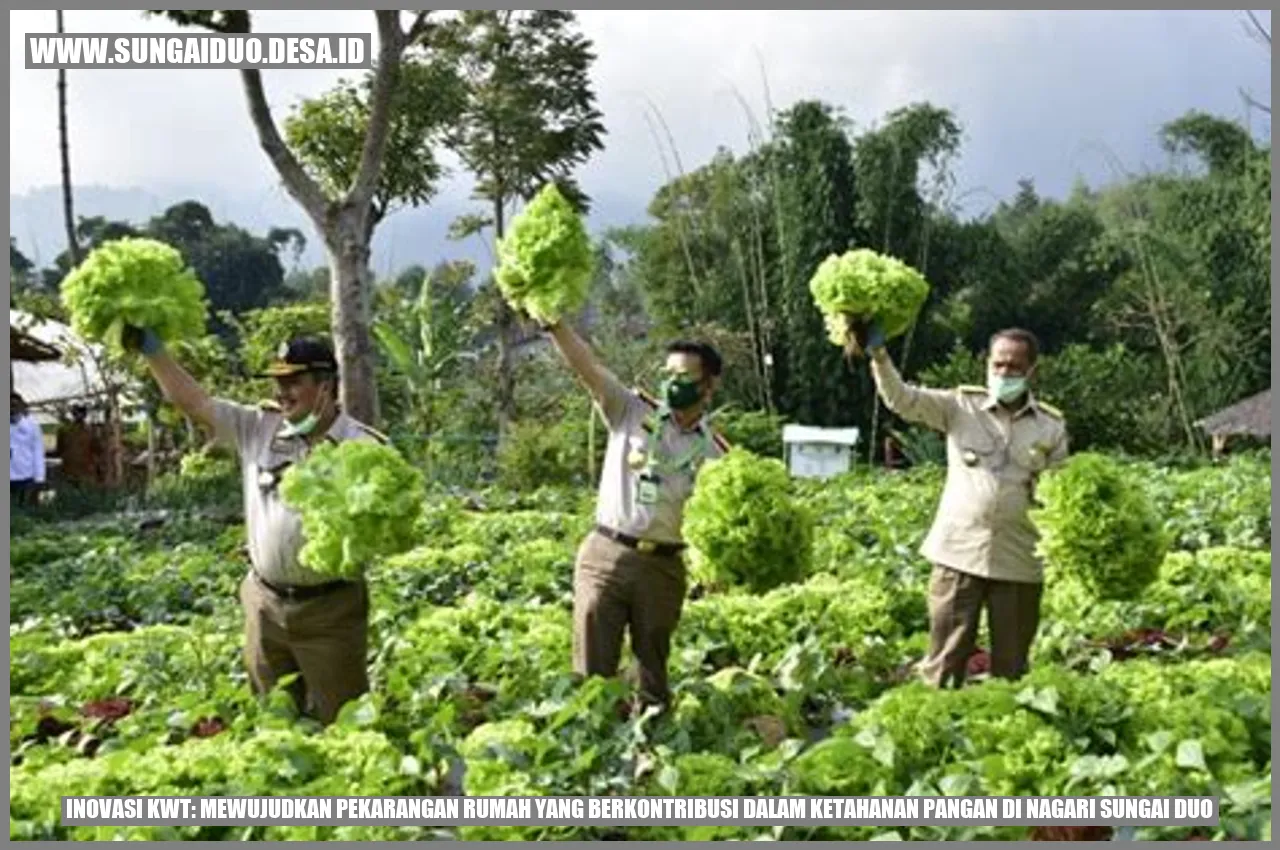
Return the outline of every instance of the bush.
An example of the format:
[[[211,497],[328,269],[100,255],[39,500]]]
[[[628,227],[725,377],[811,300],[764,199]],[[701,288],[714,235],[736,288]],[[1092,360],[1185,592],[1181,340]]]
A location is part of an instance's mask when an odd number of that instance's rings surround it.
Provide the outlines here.
[[[725,437],[732,446],[745,449],[763,457],[784,458],[784,446],[782,435],[785,419],[779,415],[758,411],[727,410],[715,417],[713,424],[715,429]]]

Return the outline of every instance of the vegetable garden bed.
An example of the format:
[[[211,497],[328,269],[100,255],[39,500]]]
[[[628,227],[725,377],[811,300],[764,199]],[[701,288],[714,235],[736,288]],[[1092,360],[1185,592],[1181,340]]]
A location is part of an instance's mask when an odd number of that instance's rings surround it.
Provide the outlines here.
[[[1136,838],[1270,838],[1270,457],[1264,454],[1198,470],[1141,469],[1174,545],[1157,579],[1138,599],[1099,601],[1080,583],[1050,574],[1032,673],[1020,683],[986,681],[980,655],[970,664],[976,681],[959,692],[936,692],[913,680],[911,669],[926,647],[928,566],[916,553],[941,491],[941,470],[855,474],[798,487],[815,520],[814,560],[808,579],[755,596],[692,589],[672,657],[673,707],[665,717],[633,712],[625,682],[574,683],[570,675],[572,567],[575,549],[592,522],[590,493],[439,495],[416,547],[373,570],[372,695],[348,707],[339,723],[324,732],[292,719],[284,696],[261,706],[250,696],[240,663],[241,628],[234,588],[247,569],[240,528],[178,513],[141,535],[135,518],[25,522],[11,540],[11,838],[363,839],[440,837],[437,830],[382,827],[61,827],[58,799],[69,794],[546,794],[856,794],[1219,795],[1223,812],[1219,829],[1138,829]],[[819,828],[702,828],[466,827],[461,838],[756,838],[1057,839],[1065,836],[1025,827]]]

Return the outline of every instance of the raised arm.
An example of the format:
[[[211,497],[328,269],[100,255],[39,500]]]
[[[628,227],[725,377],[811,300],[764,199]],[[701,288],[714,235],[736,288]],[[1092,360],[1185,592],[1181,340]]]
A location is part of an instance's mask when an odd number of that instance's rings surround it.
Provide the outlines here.
[[[956,404],[956,396],[953,390],[930,389],[909,385],[903,380],[884,347],[880,345],[871,349],[871,371],[881,397],[888,408],[906,420],[922,424],[936,431],[946,432]]]
[[[194,378],[164,350],[158,339],[148,330],[126,329],[124,336],[125,348],[142,352],[151,372],[166,398],[187,416],[211,431],[215,428],[215,401]]]
[[[602,364],[586,342],[567,324],[562,321],[549,326],[548,332],[554,344],[562,357],[576,374],[587,389],[609,423],[616,424],[625,416],[627,405],[627,391],[613,374]]]

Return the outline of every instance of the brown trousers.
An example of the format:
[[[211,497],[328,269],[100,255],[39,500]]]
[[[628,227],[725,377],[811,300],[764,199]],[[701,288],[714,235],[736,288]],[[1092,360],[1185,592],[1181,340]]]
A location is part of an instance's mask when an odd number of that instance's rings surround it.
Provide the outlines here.
[[[366,664],[369,607],[367,586],[362,582],[312,599],[293,601],[281,598],[261,583],[252,572],[241,584],[240,597],[245,616],[246,638],[244,657],[253,690],[260,695],[269,692],[280,678],[293,673],[301,674],[289,689],[300,710],[326,724],[335,720],[343,704],[367,692],[369,685]]]
[[[613,677],[618,671],[624,634],[629,628],[631,648],[637,662],[638,682],[643,698],[665,704],[669,695],[667,669],[671,639],[680,619],[686,588],[686,571],[682,558],[642,554],[592,531],[579,548],[574,579],[574,669],[579,675]]]
[[[982,609],[987,608],[991,641],[990,666],[992,676],[1016,680],[1027,671],[1029,654],[1038,626],[1042,585],[986,579],[934,564],[929,591],[930,633],[930,652],[920,668],[924,678],[936,687],[960,687],[966,678],[968,661],[975,647]]]

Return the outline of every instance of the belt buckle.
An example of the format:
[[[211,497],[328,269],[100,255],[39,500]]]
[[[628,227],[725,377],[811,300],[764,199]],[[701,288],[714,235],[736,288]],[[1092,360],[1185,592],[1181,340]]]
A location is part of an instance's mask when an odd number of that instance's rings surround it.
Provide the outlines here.
[[[654,541],[643,539],[637,541],[636,550],[643,554],[650,554],[657,550],[657,545]]]

